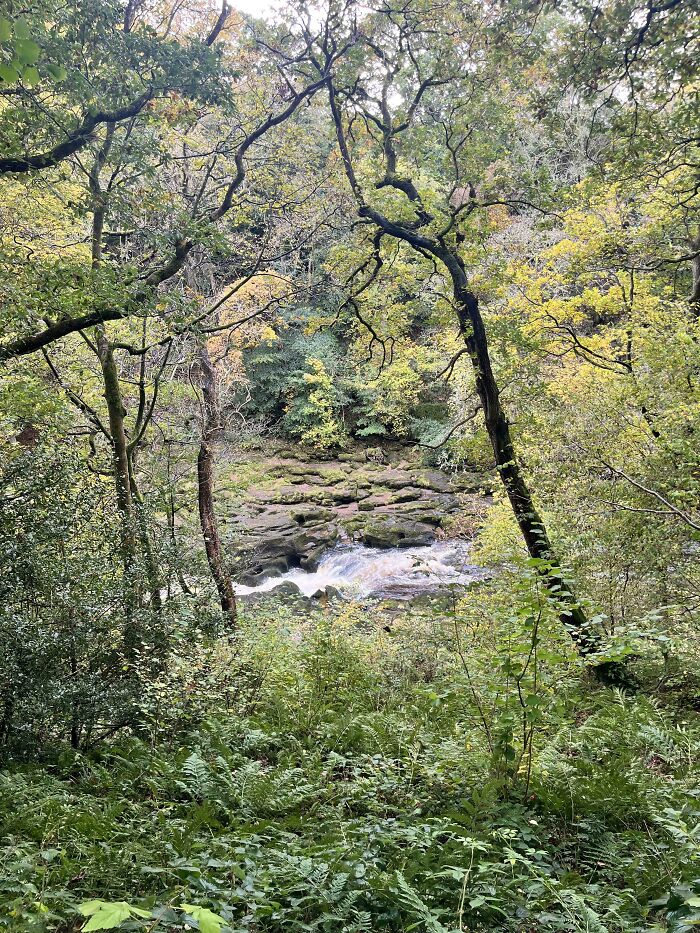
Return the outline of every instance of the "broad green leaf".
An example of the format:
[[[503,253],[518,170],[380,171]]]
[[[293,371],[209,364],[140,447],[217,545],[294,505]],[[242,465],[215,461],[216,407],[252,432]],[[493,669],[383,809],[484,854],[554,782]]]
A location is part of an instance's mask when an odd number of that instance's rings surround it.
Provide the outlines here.
[[[62,66],[51,63],[46,66],[47,70],[52,77],[57,81],[63,81],[67,77],[67,73],[66,69]]]
[[[32,87],[39,83],[40,77],[38,70],[34,67],[28,67],[23,71],[22,78],[24,84],[28,87]]]
[[[17,81],[19,77],[19,73],[13,62],[9,63],[0,63],[0,79],[6,83],[13,83]]]
[[[95,900],[87,901],[80,904],[78,908],[82,915],[88,917],[97,912],[105,902],[96,898]]]
[[[219,933],[221,928],[226,922],[223,918],[206,908],[182,903],[181,908],[191,915],[198,923],[201,933]]]
[[[21,39],[29,39],[31,36],[31,31],[26,21],[22,19],[19,19],[14,22],[14,32],[17,37]]]
[[[82,930],[86,931],[108,929],[112,929],[118,926],[125,920],[132,916],[136,916],[149,919],[153,914],[149,911],[134,907],[125,902],[107,902],[100,900],[93,900],[79,904],[79,911],[85,916],[90,918]]]
[[[0,42],[8,42],[12,37],[13,32],[12,25],[9,20],[5,19],[0,19]]]
[[[34,65],[38,60],[40,56],[40,49],[36,42],[28,39],[18,41],[15,46],[17,56],[21,63],[27,65]]]

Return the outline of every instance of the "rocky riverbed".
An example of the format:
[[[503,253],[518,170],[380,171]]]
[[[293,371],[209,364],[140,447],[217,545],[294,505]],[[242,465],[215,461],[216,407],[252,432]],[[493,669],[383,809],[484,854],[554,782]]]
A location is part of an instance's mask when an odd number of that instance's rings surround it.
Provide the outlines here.
[[[471,518],[475,523],[487,503],[488,480],[479,472],[446,473],[421,466],[419,453],[401,448],[356,448],[329,459],[320,459],[300,449],[272,445],[259,455],[231,456],[230,473],[233,479],[221,492],[218,505],[225,547],[233,562],[239,582],[255,587],[262,579],[282,574],[294,568],[315,572],[323,555],[338,543],[354,541],[371,548],[407,548],[423,546],[449,534],[455,521],[463,532]]]

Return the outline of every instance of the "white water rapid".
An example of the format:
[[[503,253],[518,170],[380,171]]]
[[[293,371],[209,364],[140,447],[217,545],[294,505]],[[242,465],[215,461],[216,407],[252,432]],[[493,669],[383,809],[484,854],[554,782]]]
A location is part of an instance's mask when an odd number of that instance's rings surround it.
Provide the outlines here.
[[[483,572],[469,561],[469,544],[459,541],[441,541],[427,546],[385,549],[370,548],[357,544],[340,545],[323,556],[317,570],[312,573],[295,568],[280,576],[264,578],[257,586],[239,585],[235,587],[237,594],[243,596],[271,591],[286,581],[294,583],[304,596],[310,596],[329,586],[335,587],[344,597],[359,599],[370,597],[405,599],[452,584],[463,585],[483,577]]]

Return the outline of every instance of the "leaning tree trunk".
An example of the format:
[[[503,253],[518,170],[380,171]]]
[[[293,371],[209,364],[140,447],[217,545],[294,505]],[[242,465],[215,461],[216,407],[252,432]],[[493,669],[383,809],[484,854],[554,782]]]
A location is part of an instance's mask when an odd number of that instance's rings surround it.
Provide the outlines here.
[[[459,258],[447,252],[441,257],[450,272],[460,329],[475,372],[477,392],[482,406],[486,428],[494,453],[495,463],[529,554],[533,558],[543,561],[543,579],[552,596],[562,605],[561,620],[582,655],[592,654],[599,646],[599,639],[591,630],[589,621],[564,577],[556,559],[544,522],[537,509],[514,449],[509,422],[501,403],[499,389],[493,371],[486,332],[476,295],[469,289],[467,277]]]
[[[371,220],[382,233],[406,242],[424,256],[429,253],[442,264],[450,275],[460,328],[475,372],[477,390],[483,409],[486,427],[493,449],[496,466],[506,491],[512,510],[530,555],[543,562],[540,566],[543,581],[551,596],[561,607],[561,620],[580,653],[585,656],[596,652],[600,642],[559,566],[542,519],[537,510],[515,452],[508,420],[501,404],[499,390],[492,368],[487,337],[477,298],[471,289],[464,264],[456,249],[448,246],[443,235],[434,238],[421,232],[420,225],[431,219],[422,207],[420,196],[411,179],[399,178],[395,173],[396,157],[391,119],[385,112],[383,127],[386,176],[376,187],[391,186],[405,193],[417,209],[419,225],[392,221],[367,203],[362,187],[355,173],[333,83],[328,79],[329,102],[339,148],[345,171],[357,204],[360,217]]]
[[[221,433],[221,417],[215,372],[205,344],[201,344],[199,360],[203,405],[201,441],[197,461],[199,515],[208,563],[219,595],[222,611],[233,627],[237,620],[236,600],[232,581],[223,557],[214,502],[214,462],[215,444]]]

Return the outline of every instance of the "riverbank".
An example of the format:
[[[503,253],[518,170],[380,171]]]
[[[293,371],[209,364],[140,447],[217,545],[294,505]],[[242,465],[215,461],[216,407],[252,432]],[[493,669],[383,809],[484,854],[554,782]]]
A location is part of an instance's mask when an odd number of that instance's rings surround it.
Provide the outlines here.
[[[374,448],[355,447],[326,460],[305,449],[270,442],[254,451],[220,450],[221,475],[230,477],[221,483],[218,506],[224,544],[239,582],[247,586],[258,586],[262,580],[297,568],[314,573],[325,554],[337,544],[355,542],[370,548],[419,548],[455,534],[472,535],[489,503],[490,477],[474,469],[451,474],[423,465],[420,450],[397,446]]]

